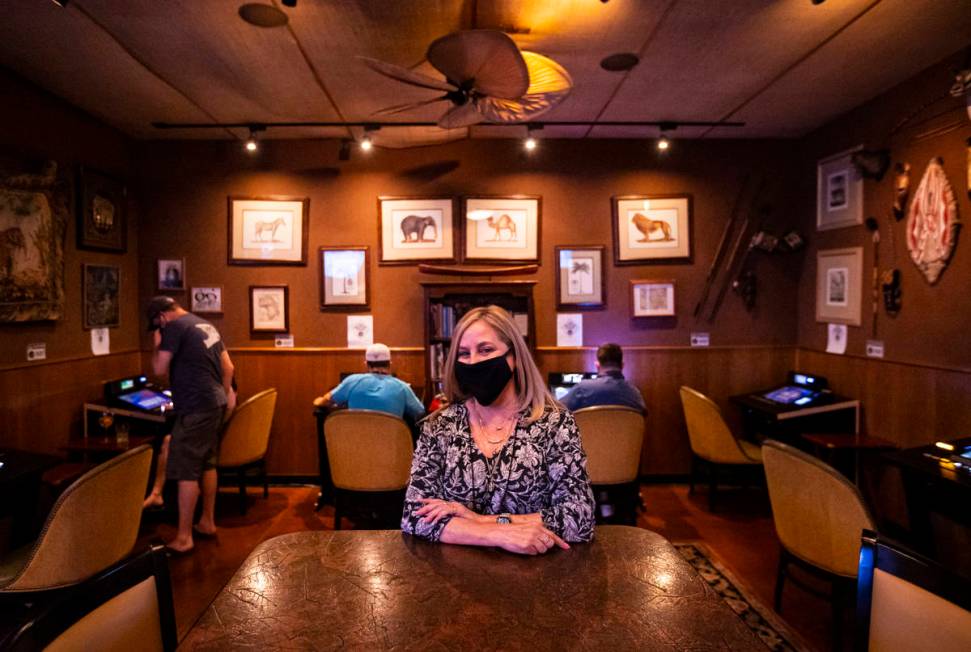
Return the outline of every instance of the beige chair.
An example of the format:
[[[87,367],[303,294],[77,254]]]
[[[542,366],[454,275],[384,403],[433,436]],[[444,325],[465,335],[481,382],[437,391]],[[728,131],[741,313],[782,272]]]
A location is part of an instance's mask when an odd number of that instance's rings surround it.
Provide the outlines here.
[[[583,446],[587,456],[587,470],[598,502],[597,515],[604,516],[611,494],[616,494],[621,515],[628,524],[636,525],[636,509],[639,502],[639,477],[640,459],[645,430],[644,416],[642,412],[626,406],[611,405],[582,408],[573,413],[579,429]],[[605,494],[607,501],[601,500]]]
[[[715,506],[719,471],[725,469],[756,469],[763,463],[759,446],[743,440],[736,439],[726,424],[719,408],[710,398],[687,386],[682,386],[679,390],[693,456],[689,491],[693,493],[699,466],[703,464],[707,467],[709,483],[709,509],[714,512]]]
[[[944,566],[905,549],[893,542],[880,538],[875,532],[865,531],[862,537],[857,589],[857,650],[878,652],[902,650],[932,650],[936,652],[965,652],[971,649],[971,582]]]
[[[39,605],[37,611],[3,648],[16,652],[42,649],[52,652],[68,652],[94,650],[112,652],[149,652],[174,650],[178,644],[170,579],[164,547],[155,545],[140,554],[124,560],[58,596],[53,602]]]
[[[347,510],[346,503],[355,494],[379,498],[393,492],[399,515],[403,504],[404,491],[408,484],[413,453],[413,442],[409,428],[401,418],[379,411],[352,409],[335,411],[327,417],[324,426],[326,446],[332,480],[335,490],[335,529],[341,529],[341,520]]]
[[[21,593],[67,587],[78,583],[112,565],[130,552],[137,538],[152,457],[152,447],[143,444],[88,471],[64,491],[55,503],[35,543],[14,551],[0,561],[0,593]]]
[[[766,440],[762,449],[766,477],[776,531],[782,545],[775,590],[775,610],[781,612],[783,589],[789,564],[793,563],[831,583],[834,646],[840,645],[844,608],[855,587],[860,551],[860,541],[863,530],[874,529],[874,522],[858,490],[845,476],[816,458],[778,441]]]
[[[239,405],[233,413],[221,436],[217,468],[225,473],[235,471],[238,475],[241,515],[246,513],[246,496],[247,470],[256,469],[260,472],[264,498],[268,498],[268,486],[266,474],[265,460],[277,398],[277,389],[269,388],[256,394]]]

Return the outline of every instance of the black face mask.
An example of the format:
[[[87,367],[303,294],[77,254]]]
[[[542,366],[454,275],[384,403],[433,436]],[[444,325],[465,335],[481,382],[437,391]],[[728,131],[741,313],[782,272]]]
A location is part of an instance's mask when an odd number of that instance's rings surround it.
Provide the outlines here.
[[[512,377],[512,371],[506,360],[506,353],[474,364],[469,364],[456,361],[455,372],[461,391],[465,394],[474,396],[479,405],[489,406],[497,399]]]

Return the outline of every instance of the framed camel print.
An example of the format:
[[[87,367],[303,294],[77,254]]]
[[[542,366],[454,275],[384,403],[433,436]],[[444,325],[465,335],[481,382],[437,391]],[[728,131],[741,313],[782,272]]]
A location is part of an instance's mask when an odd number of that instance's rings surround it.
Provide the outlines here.
[[[483,196],[466,198],[464,202],[464,222],[462,232],[463,248],[463,261],[468,262],[497,263],[539,263],[541,214],[541,200],[540,196],[517,195],[505,197]]]
[[[612,221],[614,241],[614,257],[616,265],[632,265],[654,263],[690,263],[692,258],[691,232],[692,220],[691,214],[692,198],[690,194],[674,195],[636,195],[616,196],[612,198]]]
[[[230,197],[228,199],[228,263],[232,265],[307,265],[307,245],[309,222],[309,198],[276,196],[254,197]]]
[[[454,200],[449,197],[378,197],[379,265],[412,265],[424,262],[451,263],[456,261],[454,227]]]

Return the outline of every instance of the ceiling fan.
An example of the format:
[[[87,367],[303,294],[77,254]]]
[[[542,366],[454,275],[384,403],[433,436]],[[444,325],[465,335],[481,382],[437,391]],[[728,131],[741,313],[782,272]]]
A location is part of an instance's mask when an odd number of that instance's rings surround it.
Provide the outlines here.
[[[526,122],[548,111],[565,98],[572,88],[572,80],[566,70],[552,59],[529,51],[521,51],[509,36],[501,31],[478,29],[454,32],[432,42],[426,52],[426,60],[444,76],[444,80],[398,65],[366,57],[360,58],[374,71],[403,83],[422,88],[444,92],[440,97],[388,107],[379,111],[375,115],[389,115],[404,112],[441,101],[448,101],[453,105],[438,119],[438,126],[444,129],[456,129],[484,122],[495,123],[517,123]]]

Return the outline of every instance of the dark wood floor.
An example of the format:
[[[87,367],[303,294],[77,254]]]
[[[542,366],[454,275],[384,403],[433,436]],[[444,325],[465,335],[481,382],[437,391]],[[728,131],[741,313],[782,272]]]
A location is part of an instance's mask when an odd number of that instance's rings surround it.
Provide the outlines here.
[[[643,485],[641,491],[647,510],[639,518],[638,526],[658,532],[673,542],[703,541],[717,557],[764,605],[771,607],[778,553],[778,545],[765,492],[757,489],[727,490],[716,514],[708,513],[704,489],[689,497],[686,485]],[[238,516],[238,498],[235,492],[221,492],[217,506],[218,537],[213,540],[197,540],[193,554],[170,560],[180,640],[254,547],[268,538],[291,531],[333,529],[333,510],[325,507],[319,514],[312,511],[318,490],[314,487],[271,487],[269,499],[265,500],[251,489],[248,515]],[[830,611],[828,602],[794,586],[786,585],[782,618],[810,645],[819,650],[830,649]],[[174,534],[174,526],[164,517],[148,517],[144,523],[140,544],[161,538],[168,541]],[[849,649],[851,641],[845,640],[844,648]]]

